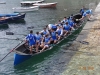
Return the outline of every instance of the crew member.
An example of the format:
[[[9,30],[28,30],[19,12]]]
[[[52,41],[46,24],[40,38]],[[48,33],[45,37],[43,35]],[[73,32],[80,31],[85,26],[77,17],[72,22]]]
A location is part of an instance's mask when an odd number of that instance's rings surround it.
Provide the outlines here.
[[[33,47],[36,47],[36,52],[38,52],[38,49],[36,45],[36,39],[35,35],[34,35],[32,30],[31,29],[30,34],[29,33],[26,37],[26,42],[30,43],[29,44],[30,52],[31,54],[32,52]]]

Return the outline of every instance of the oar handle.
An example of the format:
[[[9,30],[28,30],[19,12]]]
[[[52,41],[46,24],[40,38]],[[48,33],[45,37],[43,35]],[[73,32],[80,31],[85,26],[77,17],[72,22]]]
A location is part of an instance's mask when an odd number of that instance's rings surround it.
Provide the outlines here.
[[[24,41],[22,40],[16,47],[11,50],[12,51],[13,51]]]

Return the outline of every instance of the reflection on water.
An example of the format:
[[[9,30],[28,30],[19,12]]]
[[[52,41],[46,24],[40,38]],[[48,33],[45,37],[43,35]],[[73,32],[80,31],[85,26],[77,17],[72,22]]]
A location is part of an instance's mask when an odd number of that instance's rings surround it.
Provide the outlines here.
[[[74,14],[80,11],[78,10],[84,5],[88,9],[91,4],[89,3],[94,3],[96,6],[100,0],[47,0],[44,2],[58,2],[57,7],[53,9],[40,9],[36,12],[32,12],[26,13],[26,16],[24,21],[19,23],[10,23],[8,24],[6,29],[3,28],[3,32],[1,28],[0,31],[0,36],[10,38],[22,38],[22,39],[26,36],[20,35],[5,35],[5,32],[8,31],[15,32],[13,33],[20,34],[27,34],[30,32],[27,29],[27,27],[35,26],[34,27],[33,29],[35,34],[36,31],[39,31],[45,26],[50,23],[54,23],[58,22],[59,18],[60,20],[65,16],[69,16],[70,14]],[[73,55],[76,53],[74,52],[65,52],[63,51],[67,49],[63,49],[63,46],[69,45],[65,43],[60,47],[56,47],[54,52],[50,54],[50,56],[42,58],[40,57],[37,62],[33,59],[35,58],[30,59],[22,64],[19,65],[15,67],[13,65],[14,56],[14,52],[13,52],[6,57],[1,63],[0,61],[0,75],[60,75],[63,71],[67,69],[66,66],[68,65],[65,63],[68,63]],[[0,39],[0,59],[1,59],[12,49],[21,41],[12,40]],[[0,13],[11,13],[13,12],[12,8],[15,7],[19,7],[20,5],[20,0],[5,0],[6,2],[6,4],[0,4]],[[39,28],[41,29],[38,29]]]
[[[0,25],[0,29],[3,30],[8,29],[9,28],[8,24],[2,24],[4,25]]]
[[[15,21],[8,22],[10,23],[8,24],[13,24],[13,23],[18,25],[19,24],[23,25],[24,24],[25,26],[26,21],[23,19]]]

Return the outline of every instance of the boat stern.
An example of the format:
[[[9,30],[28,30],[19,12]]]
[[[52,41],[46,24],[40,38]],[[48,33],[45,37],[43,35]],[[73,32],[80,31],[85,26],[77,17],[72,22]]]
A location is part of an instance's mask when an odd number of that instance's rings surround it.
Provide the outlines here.
[[[30,58],[31,58],[31,55],[26,55],[15,53],[14,56],[14,66],[15,66],[21,63]]]

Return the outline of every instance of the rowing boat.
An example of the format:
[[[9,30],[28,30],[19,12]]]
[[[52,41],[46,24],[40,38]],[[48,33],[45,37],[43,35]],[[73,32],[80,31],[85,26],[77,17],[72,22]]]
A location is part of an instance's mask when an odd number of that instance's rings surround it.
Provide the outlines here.
[[[41,8],[55,8],[57,4],[57,2],[52,2],[54,3],[37,3],[32,5],[35,6],[39,6]]]
[[[14,21],[12,22],[20,20],[25,18],[25,13],[12,13],[10,14],[0,14],[0,18],[2,18],[2,17],[8,20],[6,21],[8,22],[10,22]]]
[[[37,1],[24,1],[20,2],[22,6],[31,6],[36,3],[41,3],[45,1],[43,0],[39,0]]]
[[[9,20],[3,17],[1,17],[0,20],[0,29],[7,29],[8,27],[8,23],[7,20]]]
[[[12,8],[14,12],[24,12],[37,11],[39,8],[39,6],[33,6],[29,7],[16,7]]]
[[[76,23],[80,24],[80,26],[77,29],[71,32],[72,33],[63,38],[62,40],[59,41],[57,44],[54,45],[55,44],[51,45],[51,47],[49,49],[47,49],[45,51],[36,53],[35,51],[33,51],[33,54],[30,54],[30,51],[29,48],[25,45],[25,43],[22,43],[20,46],[17,47],[15,50],[15,54],[14,54],[14,66],[15,66],[25,61],[25,60],[28,60],[29,58],[34,57],[35,58],[35,56],[40,56],[40,55],[43,55],[43,56],[48,55],[49,52],[55,51],[54,50],[57,46],[61,46],[62,42],[65,42],[66,40],[69,40],[67,38],[69,38],[72,35],[74,34],[77,32],[83,27],[83,23],[84,23],[84,21],[81,22],[80,21],[75,21]],[[74,17],[75,19],[79,19],[82,17],[80,14],[74,15]],[[36,58],[37,60],[38,58]],[[47,52],[48,52],[48,53]]]
[[[26,60],[27,60],[32,57],[35,57],[33,58],[38,59],[37,55],[38,56],[41,56],[39,57],[44,56],[49,55],[47,54],[55,50],[55,47],[56,49],[59,45],[60,47],[62,43],[68,40],[69,37],[70,39],[70,36],[78,32],[82,29],[84,25],[83,26],[84,21],[80,22],[82,21],[77,21],[75,20],[76,23],[80,25],[77,29],[76,27],[76,30],[71,31],[71,34],[68,35],[62,39],[56,44],[52,44],[50,47],[50,48],[47,49],[42,52],[35,53],[37,52],[33,51],[33,54],[30,54],[30,50],[29,50],[28,46],[25,45],[25,43],[23,43],[15,49],[14,60],[14,66],[15,66],[25,61]],[[74,16],[75,19],[80,19],[82,16],[79,14],[75,15]]]
[[[2,17],[0,19],[0,24],[7,24],[7,19],[6,19]]]

